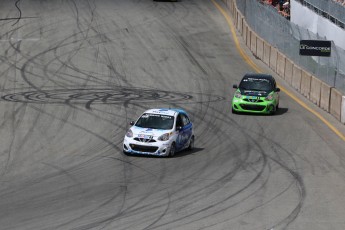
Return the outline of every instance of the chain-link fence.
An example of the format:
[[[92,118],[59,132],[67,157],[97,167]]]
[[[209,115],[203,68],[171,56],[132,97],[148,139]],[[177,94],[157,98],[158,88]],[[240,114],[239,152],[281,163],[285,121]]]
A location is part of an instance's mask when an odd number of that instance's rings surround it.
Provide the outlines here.
[[[292,23],[280,15],[275,8],[267,4],[263,4],[256,0],[237,0],[237,6],[244,16],[249,26],[261,37],[287,56],[295,63],[314,75],[314,76],[345,93],[345,50],[338,47],[332,41],[332,50],[331,57],[321,57],[299,56],[299,46],[300,40],[327,40],[326,38],[312,33],[306,29]]]

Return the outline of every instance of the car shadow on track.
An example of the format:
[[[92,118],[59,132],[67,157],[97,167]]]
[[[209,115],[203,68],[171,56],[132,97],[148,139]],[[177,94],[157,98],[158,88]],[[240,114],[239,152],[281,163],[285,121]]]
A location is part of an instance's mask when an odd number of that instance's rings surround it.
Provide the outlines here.
[[[239,113],[234,114],[236,115],[244,115],[259,116],[277,116],[285,114],[288,110],[288,108],[279,108],[275,113],[271,115],[268,114],[264,114],[250,113],[243,112]]]
[[[180,0],[152,0],[155,2],[177,2]]]
[[[196,153],[201,151],[205,149],[203,148],[199,148],[195,147],[191,150],[187,150],[187,149],[177,153],[176,152],[174,157],[171,158],[173,158],[182,157]]]
[[[175,158],[182,157],[196,153],[201,151],[205,148],[199,148],[195,147],[191,150],[188,150],[186,149],[176,153],[175,154],[173,157],[166,157],[150,155],[138,154],[128,154],[125,156],[132,157],[149,158]]]

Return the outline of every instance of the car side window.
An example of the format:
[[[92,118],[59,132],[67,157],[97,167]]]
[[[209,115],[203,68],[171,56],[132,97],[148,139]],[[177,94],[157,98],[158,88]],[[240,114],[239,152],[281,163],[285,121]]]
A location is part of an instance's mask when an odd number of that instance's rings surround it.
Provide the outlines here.
[[[179,114],[176,121],[176,127],[183,127],[184,126],[183,121],[181,114]]]
[[[186,115],[182,115],[183,125],[185,126],[189,124],[190,122],[187,116]]]

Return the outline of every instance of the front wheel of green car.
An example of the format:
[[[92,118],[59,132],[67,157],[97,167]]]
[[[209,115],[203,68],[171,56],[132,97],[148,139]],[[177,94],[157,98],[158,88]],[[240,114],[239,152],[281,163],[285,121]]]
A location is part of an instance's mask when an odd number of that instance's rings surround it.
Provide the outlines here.
[[[269,113],[270,115],[274,115],[275,111],[276,111],[276,107],[272,104],[268,107]]]

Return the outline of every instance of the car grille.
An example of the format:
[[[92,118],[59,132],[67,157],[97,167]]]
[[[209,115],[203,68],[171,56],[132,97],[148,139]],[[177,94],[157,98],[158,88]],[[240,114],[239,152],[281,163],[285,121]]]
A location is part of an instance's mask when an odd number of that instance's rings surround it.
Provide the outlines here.
[[[137,137],[133,139],[140,142],[150,143],[155,142],[157,141],[153,139],[137,138],[139,137]]]
[[[249,99],[245,98],[244,100],[243,98],[243,101],[250,102],[263,102],[263,100],[259,99]]]
[[[152,153],[157,151],[158,149],[158,147],[154,146],[146,146],[140,145],[130,144],[131,149],[135,151],[146,152],[150,152]]]
[[[243,108],[242,109],[246,110],[261,111],[265,109],[265,106],[263,105],[247,104],[241,104],[239,105]]]

